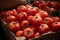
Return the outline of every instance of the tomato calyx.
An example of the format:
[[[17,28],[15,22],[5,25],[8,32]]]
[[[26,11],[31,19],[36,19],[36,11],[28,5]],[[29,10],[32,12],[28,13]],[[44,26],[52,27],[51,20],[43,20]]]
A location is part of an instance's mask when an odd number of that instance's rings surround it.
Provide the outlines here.
[[[27,31],[27,35],[31,34],[30,33],[30,31]]]

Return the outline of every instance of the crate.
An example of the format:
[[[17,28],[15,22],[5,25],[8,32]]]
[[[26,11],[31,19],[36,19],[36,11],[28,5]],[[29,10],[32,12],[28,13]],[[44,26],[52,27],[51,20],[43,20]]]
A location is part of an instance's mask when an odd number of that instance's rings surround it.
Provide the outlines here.
[[[33,38],[29,40],[60,40],[60,31],[56,32],[46,33],[42,35],[38,38]],[[2,19],[1,17],[0,20],[0,21],[5,32],[6,36],[9,40],[27,40],[23,37],[15,37],[15,35],[9,30],[7,26]],[[60,17],[60,9],[56,10],[59,12],[57,13],[58,15],[54,15],[59,17]],[[49,13],[51,17],[52,16],[55,14],[51,14],[51,12]]]

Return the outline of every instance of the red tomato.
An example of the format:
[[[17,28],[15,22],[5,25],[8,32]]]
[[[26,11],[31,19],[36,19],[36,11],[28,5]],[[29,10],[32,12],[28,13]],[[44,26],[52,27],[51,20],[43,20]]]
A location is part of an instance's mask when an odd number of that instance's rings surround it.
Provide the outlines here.
[[[35,35],[35,38],[39,38],[40,36],[39,32],[38,31]]]
[[[10,15],[6,17],[6,22],[11,22],[16,20],[16,17],[11,15]]]
[[[31,14],[30,12],[30,15],[35,15],[37,13],[37,9],[35,7],[31,7],[30,10]]]
[[[59,22],[59,17],[52,17],[54,23],[55,22]]]
[[[31,5],[26,5],[26,8],[31,8]]]
[[[37,30],[37,27],[33,25],[30,26],[30,27],[34,32],[35,34]]]
[[[23,30],[23,36],[27,37],[25,38],[28,39],[33,38],[34,37],[34,33],[32,29],[31,28],[27,28]]]
[[[41,3],[43,4],[39,4],[39,8],[42,8],[42,10],[45,6],[46,8],[46,3]]]
[[[12,10],[7,11],[7,16],[10,15],[12,15],[16,16],[17,14],[17,13],[16,9],[12,9]]]
[[[31,7],[26,9],[26,13],[29,15],[35,15],[36,14],[38,9],[35,7]]]
[[[17,16],[17,20],[18,20],[22,21],[27,19],[27,14],[24,12],[20,12]]]
[[[52,23],[52,30],[55,31],[60,31],[60,22],[56,22]]]
[[[48,13],[45,11],[40,11],[36,14],[40,14],[42,18],[44,18],[48,17]]]
[[[38,29],[39,33],[44,34],[42,33],[46,33],[50,31],[51,31],[48,25],[46,24],[41,24]]]
[[[43,23],[43,21],[41,17],[39,16],[34,16],[33,21],[32,19],[32,24],[38,26],[40,26],[41,23]]]
[[[17,22],[12,22],[8,24],[8,26],[9,30],[13,32],[18,32],[16,31],[20,30],[20,24]]]
[[[17,11],[18,13],[23,12],[27,11],[26,10],[26,7],[23,5],[19,6],[18,5]]]
[[[23,36],[23,31],[17,31],[15,34],[16,37],[20,37]]]
[[[26,20],[28,20],[31,25],[34,17],[32,16],[28,16],[28,19]]]
[[[40,1],[36,1],[35,0],[34,5],[38,7],[40,3],[38,2]]]
[[[8,11],[4,10],[0,13],[2,13],[2,16],[3,18],[7,17],[7,12]]]
[[[21,28],[22,30],[29,27],[29,22],[25,20],[21,22]]]
[[[44,18],[44,23],[50,26],[52,25],[53,21],[50,17],[46,17],[48,18]]]
[[[53,2],[48,2],[47,6],[51,8],[54,8],[55,7],[55,3]]]

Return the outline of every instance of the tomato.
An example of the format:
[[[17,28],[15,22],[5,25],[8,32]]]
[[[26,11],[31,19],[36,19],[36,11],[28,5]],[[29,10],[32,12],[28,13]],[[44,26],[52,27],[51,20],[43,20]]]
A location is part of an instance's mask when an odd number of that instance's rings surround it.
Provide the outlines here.
[[[17,14],[17,13],[16,9],[12,9],[12,10],[7,11],[7,16],[10,15],[12,15],[16,16]]]
[[[17,31],[15,34],[16,37],[20,37],[23,36],[23,31]]]
[[[23,12],[27,11],[26,10],[26,7],[23,5],[19,6],[18,5],[17,11],[18,13]]]
[[[54,23],[55,22],[59,22],[59,17],[52,17]]]
[[[8,24],[8,26],[9,30],[13,32],[18,32],[16,31],[20,30],[20,24],[17,22],[12,22]]]
[[[44,18],[48,17],[48,13],[45,11],[40,11],[36,14],[40,14],[42,18]]]
[[[31,8],[31,5],[28,5],[27,3],[26,8]]]
[[[52,30],[56,32],[56,31],[60,31],[60,22],[55,22],[53,23],[52,24]]]
[[[36,1],[35,0],[34,5],[38,7],[40,3],[38,2],[40,1]]]
[[[43,4],[39,4],[39,8],[42,8],[42,10],[45,6],[46,8],[46,3],[41,3]]]
[[[51,8],[54,8],[55,7],[55,3],[53,2],[48,2],[47,6]]]
[[[36,14],[38,9],[35,7],[31,7],[26,9],[26,13],[29,15],[35,15]]]
[[[38,29],[39,33],[41,34],[46,33],[50,31],[51,31],[48,25],[46,24],[41,24]]]
[[[7,12],[8,11],[4,10],[1,12],[2,18],[8,17],[7,16]]]
[[[36,33],[35,34],[35,38],[39,38],[40,37],[40,33],[38,32]]]
[[[6,22],[11,22],[16,20],[16,17],[11,15],[10,15],[6,17]]]
[[[28,39],[33,38],[34,37],[34,33],[32,29],[30,28],[25,28],[23,31],[23,36],[27,37],[25,38]]]
[[[43,22],[48,25],[51,26],[53,22],[52,18],[48,17],[43,19],[45,20]]]
[[[28,19],[29,23],[33,24],[32,23],[34,17],[30,15],[29,17],[28,15],[27,21]]]
[[[35,7],[33,7],[29,10],[31,10],[30,13],[31,11],[30,15],[34,15],[38,12],[37,11]]]
[[[41,23],[43,23],[43,21],[41,17],[39,16],[34,16],[33,21],[32,19],[32,24],[36,26],[40,26]]]
[[[30,26],[30,27],[34,32],[35,34],[37,30],[37,27],[33,25]]]
[[[17,20],[22,21],[27,19],[27,13],[23,12],[20,12],[17,16]]]
[[[21,22],[21,28],[22,30],[29,27],[29,22],[25,20]]]

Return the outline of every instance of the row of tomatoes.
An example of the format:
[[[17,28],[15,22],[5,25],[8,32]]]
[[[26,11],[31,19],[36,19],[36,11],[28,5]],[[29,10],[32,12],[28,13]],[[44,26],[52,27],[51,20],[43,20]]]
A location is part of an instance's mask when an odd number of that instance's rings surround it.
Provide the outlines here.
[[[49,17],[48,13],[45,11],[38,9],[40,8],[29,6],[31,5],[25,5],[27,6],[22,5],[20,7],[19,5],[17,9],[8,10],[4,10],[1,12],[1,16],[2,18],[8,25],[9,30],[12,32],[18,37],[24,36],[25,37],[28,39],[36,37],[38,37],[42,34],[52,31],[60,31],[60,21],[59,17]]]
[[[38,8],[42,9],[46,11],[50,11],[52,10],[59,9],[60,8],[60,4],[57,2],[48,1],[44,1],[38,2],[40,1],[36,1],[32,4],[35,6],[40,7]]]

